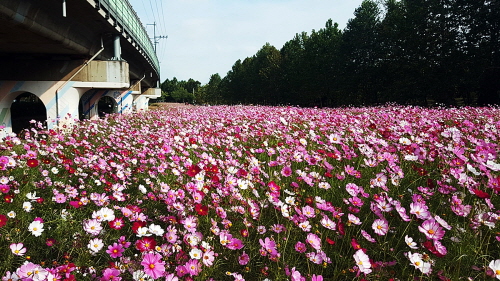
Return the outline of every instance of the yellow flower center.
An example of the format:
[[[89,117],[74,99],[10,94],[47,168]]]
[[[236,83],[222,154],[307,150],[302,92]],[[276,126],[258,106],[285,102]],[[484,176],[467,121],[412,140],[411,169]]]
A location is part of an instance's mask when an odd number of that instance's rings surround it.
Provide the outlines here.
[[[378,230],[382,229],[382,226],[381,225],[377,225],[377,229],[380,229]]]
[[[154,269],[155,267],[155,265],[154,264],[150,264],[149,267],[150,269]]]
[[[414,264],[417,266],[420,266],[420,261],[416,261]]]
[[[428,233],[432,235],[433,234],[435,234],[435,231],[431,229],[429,231],[428,229]]]

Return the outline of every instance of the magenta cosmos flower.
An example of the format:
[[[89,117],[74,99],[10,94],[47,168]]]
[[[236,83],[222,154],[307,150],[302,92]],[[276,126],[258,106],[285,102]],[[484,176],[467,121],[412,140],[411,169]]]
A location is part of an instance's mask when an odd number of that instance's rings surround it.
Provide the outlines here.
[[[157,278],[162,276],[165,272],[165,262],[161,260],[163,259],[161,255],[157,253],[149,253],[145,254],[143,259],[141,263],[141,265],[143,265],[145,273],[154,279],[158,279]]]
[[[124,252],[124,249],[122,245],[115,242],[113,245],[109,245],[107,250],[105,251],[112,257],[110,258],[114,258],[121,257],[123,252]]]

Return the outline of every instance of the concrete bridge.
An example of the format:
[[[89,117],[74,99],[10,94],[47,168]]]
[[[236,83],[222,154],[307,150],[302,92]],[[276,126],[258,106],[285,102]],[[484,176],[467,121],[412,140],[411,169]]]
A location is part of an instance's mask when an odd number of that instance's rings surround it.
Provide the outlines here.
[[[159,81],[159,63],[148,35],[138,17],[127,0],[0,0],[0,127],[0,138],[11,132],[17,133],[30,126],[29,121],[34,120],[40,121],[49,128],[55,128],[83,119],[93,119],[108,113],[127,113],[147,109],[149,99],[154,99],[160,96]]]

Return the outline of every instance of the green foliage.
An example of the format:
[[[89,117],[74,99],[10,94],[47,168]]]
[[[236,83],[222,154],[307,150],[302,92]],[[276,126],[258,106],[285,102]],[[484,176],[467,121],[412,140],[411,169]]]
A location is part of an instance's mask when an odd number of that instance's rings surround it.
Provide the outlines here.
[[[498,1],[438,0],[386,0],[382,1],[366,0],[354,11],[354,16],[343,31],[330,18],[323,29],[316,31],[298,33],[279,50],[267,43],[253,56],[237,61],[223,79],[211,81],[204,101],[213,104],[289,104],[307,106],[322,106],[369,105],[393,102],[404,104],[431,105],[437,103],[456,105],[474,105],[500,102],[500,85],[490,82],[500,66],[500,5]]]
[[[162,94],[162,101],[175,102],[187,102],[191,103],[195,101],[196,92],[201,87],[201,83],[192,79],[185,81],[184,80],[178,81],[175,77],[171,80],[167,79],[161,84]]]

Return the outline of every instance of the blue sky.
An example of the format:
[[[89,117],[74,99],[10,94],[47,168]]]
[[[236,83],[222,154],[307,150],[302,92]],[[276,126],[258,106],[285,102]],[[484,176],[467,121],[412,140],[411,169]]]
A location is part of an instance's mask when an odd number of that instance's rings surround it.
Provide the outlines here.
[[[129,0],[152,38],[153,36],[153,25],[149,25],[156,22],[156,36],[168,36],[168,39],[157,39],[157,54],[160,61],[161,81],[175,77],[179,80],[186,80],[192,78],[204,84],[208,83],[211,75],[217,73],[223,78],[238,59],[242,60],[253,55],[267,42],[279,49],[297,33],[304,31],[309,34],[313,29],[318,30],[324,27],[327,20],[331,18],[342,30],[349,19],[353,17],[354,10],[361,5],[362,0]]]

